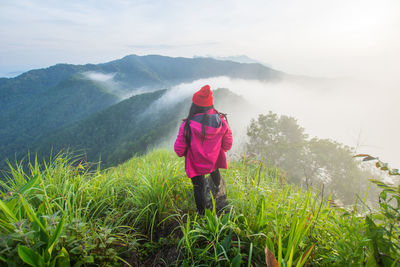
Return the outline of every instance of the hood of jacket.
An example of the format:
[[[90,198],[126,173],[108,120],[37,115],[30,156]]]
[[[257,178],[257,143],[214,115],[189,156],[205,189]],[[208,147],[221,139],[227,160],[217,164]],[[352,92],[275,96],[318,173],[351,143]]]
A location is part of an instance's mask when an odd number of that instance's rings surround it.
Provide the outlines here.
[[[204,113],[200,113],[195,115],[190,121],[190,127],[192,131],[192,135],[201,136],[202,136],[202,123],[204,123],[206,136],[204,137],[207,139],[213,139],[215,135],[219,135],[223,129],[220,114],[217,113],[215,109],[211,109]]]

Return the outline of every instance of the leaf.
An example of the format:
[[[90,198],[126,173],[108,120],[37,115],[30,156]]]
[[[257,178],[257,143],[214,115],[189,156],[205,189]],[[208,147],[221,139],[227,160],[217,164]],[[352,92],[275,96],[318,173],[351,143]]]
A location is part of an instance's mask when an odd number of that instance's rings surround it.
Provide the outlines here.
[[[352,156],[354,157],[367,157],[371,155],[368,154],[358,154],[356,155]]]
[[[251,262],[252,258],[253,244],[252,242],[250,245],[249,254],[248,263],[247,267],[251,267],[252,266]]]
[[[85,263],[94,263],[94,257],[92,256],[85,256],[83,260],[84,260]]]
[[[29,248],[25,246],[18,246],[18,254],[21,259],[26,263],[30,265],[35,267],[39,267],[44,266],[44,260],[41,255]]]
[[[279,231],[278,240],[278,262],[279,264],[282,263],[282,241],[281,234]]]
[[[376,167],[381,169],[382,170],[387,171],[385,170],[389,170],[388,165],[388,163],[378,162],[376,163]]]
[[[24,193],[31,188],[36,185],[36,184],[38,180],[39,176],[37,173],[33,178],[28,181],[27,182],[26,184],[19,189],[17,193],[22,194]]]
[[[276,259],[273,254],[268,248],[267,246],[265,249],[265,254],[267,267],[279,267],[279,265]]]
[[[50,236],[49,235],[46,229],[35,214],[33,210],[30,206],[25,200],[22,196],[23,195],[19,195],[20,197],[21,202],[31,222],[36,222],[43,232],[48,236]]]
[[[9,208],[6,203],[1,200],[0,201],[0,208],[6,216],[10,219],[11,219],[12,222],[16,222],[19,220],[16,217]]]
[[[369,161],[377,159],[378,158],[372,157],[368,155],[368,156],[363,159],[363,161]]]
[[[221,243],[221,244],[225,251],[228,251],[231,245],[232,233],[232,231],[229,231],[229,234],[225,237]]]
[[[366,264],[365,266],[374,267],[379,267],[379,265],[377,264],[373,253],[371,253],[367,259]]]
[[[223,224],[227,224],[229,220],[229,214],[225,214],[221,219],[221,223]]]
[[[66,249],[63,247],[56,257],[53,260],[50,267],[55,267],[53,266],[62,267],[70,267],[70,257]]]
[[[299,267],[304,265],[308,258],[312,250],[315,245],[316,244],[311,244],[313,245],[309,248],[307,250],[302,256],[301,259],[296,266],[296,267],[299,266]]]
[[[231,266],[232,267],[240,267],[241,265],[240,266],[241,262],[241,256],[242,255],[238,254],[232,259]]]
[[[7,261],[4,257],[0,256],[0,261],[7,262]]]
[[[290,266],[292,266],[293,256],[294,250],[294,246],[292,246],[292,247],[289,258],[288,263],[287,265]]]
[[[49,235],[41,229],[39,231],[39,235],[40,241],[44,243],[44,244],[48,244],[49,240]],[[36,215],[39,219],[45,229],[47,229],[48,225],[46,218],[43,216],[41,212],[37,211],[36,214]],[[46,262],[46,257],[45,260]]]
[[[51,255],[53,247],[56,242],[61,234],[63,227],[65,219],[65,216],[63,216],[57,226],[54,233],[53,233],[47,247],[48,253]]]

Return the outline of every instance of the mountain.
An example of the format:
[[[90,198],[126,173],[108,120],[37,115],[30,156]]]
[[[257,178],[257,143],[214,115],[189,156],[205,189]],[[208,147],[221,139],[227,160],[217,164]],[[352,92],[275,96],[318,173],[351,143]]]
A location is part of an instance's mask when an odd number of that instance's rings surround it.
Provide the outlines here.
[[[0,128],[0,146],[1,156],[9,156],[19,152],[26,153],[27,149],[31,148],[31,144],[38,136],[46,134],[62,126],[76,121],[118,102],[120,98],[109,93],[98,84],[88,80],[84,80],[76,77],[72,77],[63,81],[56,86],[36,95],[35,97],[27,98],[23,101],[17,102],[2,112],[0,119],[0,123],[3,127]]]
[[[101,158],[102,166],[106,167],[120,163],[130,158],[136,154],[142,154],[156,145],[164,141],[166,141],[172,144],[177,133],[177,128],[184,117],[186,117],[191,103],[191,99],[187,98],[173,104],[161,106],[160,105],[167,93],[167,90],[159,90],[159,91],[137,95],[123,101],[99,112],[85,119],[63,128],[41,138],[34,145],[41,157],[46,157],[52,151],[57,151],[68,148],[74,151],[78,151],[85,154],[86,158],[89,162],[97,161]],[[235,104],[229,109],[223,111],[233,115],[236,112],[240,112],[239,106],[247,106],[243,109],[248,109],[248,105],[244,99],[226,89],[218,89],[214,91],[215,103],[222,105],[227,102]]]
[[[217,60],[210,58],[184,58],[180,57],[176,58],[156,55],[150,55],[144,56],[130,55],[121,59],[96,65],[92,64],[80,65],[58,64],[45,69],[32,70],[22,74],[14,78],[0,78],[0,103],[7,104],[6,100],[13,102],[18,97],[26,98],[42,92],[56,85],[63,80],[75,74],[79,74],[87,72],[114,73],[116,82],[120,82],[134,90],[136,88],[144,86],[169,85],[204,78],[214,77],[223,75],[235,78],[265,80],[263,81],[278,79],[285,74],[257,63],[247,64],[230,61]]]
[[[238,55],[236,56],[218,57],[209,57],[216,59],[216,60],[231,61],[241,63],[247,63],[245,64],[254,63],[258,63],[268,67],[270,67],[271,66],[267,64],[249,57],[245,55]]]
[[[223,61],[210,58],[176,58],[154,55],[143,56],[129,55],[124,58],[101,64],[72,65],[68,64],[59,64],[43,69],[32,70],[13,78],[0,78],[0,160],[4,163],[5,158],[20,158],[40,140],[44,140],[48,135],[66,127],[74,127],[75,123],[79,122],[122,101],[127,96],[137,94],[144,91],[154,91],[170,88],[175,85],[184,82],[190,82],[198,79],[222,76],[226,76],[234,78],[253,79],[264,81],[275,81],[281,79],[285,74],[259,64],[246,64],[229,61]],[[103,117],[106,113],[101,113]]]

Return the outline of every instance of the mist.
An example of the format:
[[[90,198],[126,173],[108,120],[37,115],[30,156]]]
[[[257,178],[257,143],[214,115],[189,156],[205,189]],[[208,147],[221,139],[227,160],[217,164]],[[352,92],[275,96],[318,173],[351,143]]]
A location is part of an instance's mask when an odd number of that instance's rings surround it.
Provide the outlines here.
[[[88,79],[100,84],[104,88],[110,93],[117,96],[121,101],[136,95],[155,91],[159,90],[151,87],[145,87],[133,88],[121,82],[116,80],[115,77],[116,73],[106,73],[91,71],[81,73],[84,78]]]
[[[209,84],[213,90],[220,88],[226,88],[243,97],[251,106],[244,107],[231,106],[227,103],[214,102],[214,106],[220,111],[229,113],[229,121],[234,134],[234,153],[239,153],[246,140],[246,130],[251,118],[255,118],[261,113],[271,111],[280,115],[287,115],[295,118],[310,137],[326,138],[334,140],[354,148],[355,153],[367,153],[378,157],[393,167],[400,167],[400,156],[397,152],[398,143],[400,114],[397,103],[400,93],[387,83],[385,85],[374,82],[346,79],[316,79],[306,83],[300,79],[287,79],[280,82],[262,82],[251,80],[233,79],[226,77],[217,77],[215,78],[197,80],[191,83],[184,83],[173,87],[163,97],[158,100],[156,106],[160,108],[189,97],[204,85]]]

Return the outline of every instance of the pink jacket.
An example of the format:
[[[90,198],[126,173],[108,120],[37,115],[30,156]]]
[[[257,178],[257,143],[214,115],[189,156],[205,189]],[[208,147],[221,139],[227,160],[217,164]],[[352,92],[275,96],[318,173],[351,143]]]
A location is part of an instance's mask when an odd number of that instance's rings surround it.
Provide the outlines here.
[[[231,131],[226,120],[213,109],[206,111],[206,116],[209,116],[205,128],[205,139],[203,143],[201,138],[202,132],[202,128],[201,119],[205,114],[203,113],[196,114],[190,121],[190,127],[192,134],[190,147],[186,143],[184,132],[184,128],[186,121],[184,121],[180,127],[178,135],[174,145],[174,150],[179,157],[185,156],[185,170],[189,179],[195,176],[208,174],[219,168],[227,168],[225,152],[231,149],[233,140]]]

